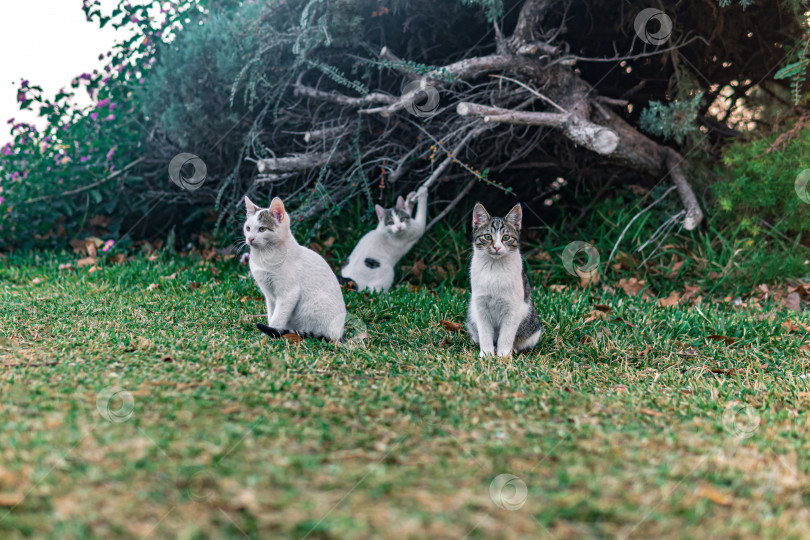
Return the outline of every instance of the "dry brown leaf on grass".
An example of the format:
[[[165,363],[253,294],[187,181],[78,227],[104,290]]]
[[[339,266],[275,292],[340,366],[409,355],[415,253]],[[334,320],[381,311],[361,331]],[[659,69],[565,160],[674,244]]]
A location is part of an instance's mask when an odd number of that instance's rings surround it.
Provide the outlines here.
[[[801,312],[801,299],[800,295],[796,292],[790,292],[783,300],[783,304],[788,310],[792,310],[797,312]]]
[[[240,411],[241,407],[237,404],[232,404],[222,409],[222,414],[227,415],[235,413]]]
[[[192,282],[188,284],[189,289],[193,291],[199,289],[202,285],[202,283],[198,282],[194,281],[196,282]]]
[[[705,485],[697,488],[696,493],[697,496],[708,500],[722,506],[731,506],[733,502],[731,498],[714,487],[710,485]]]
[[[684,292],[682,296],[682,303],[688,303],[693,301],[698,304],[701,298],[698,294],[700,290],[699,286],[695,285],[684,285]]]
[[[676,291],[672,291],[668,297],[657,300],[659,307],[673,307],[678,305],[680,301],[680,295]]]
[[[611,307],[605,304],[596,304],[595,306],[594,304],[594,309],[600,311],[604,313],[609,313],[613,310],[612,309]]]
[[[415,277],[418,281],[422,279],[422,271],[428,267],[422,259],[417,259],[409,270]]]
[[[63,263],[65,264],[61,264],[58,266],[58,270],[61,271],[73,270],[73,264],[71,263]]]
[[[92,237],[85,239],[85,250],[88,256],[95,257],[98,255],[97,249],[104,245],[104,241],[99,238],[95,237]]]
[[[600,310],[592,310],[585,319],[584,322],[586,324],[598,320],[602,321],[606,319],[607,313]]]
[[[15,507],[19,505],[24,501],[25,497],[23,494],[17,493],[0,493],[0,507]]]
[[[159,285],[155,283],[151,283],[146,289],[146,291],[149,291],[159,289]]]
[[[734,376],[737,374],[742,374],[746,371],[740,368],[732,368],[728,369],[724,368],[714,368],[709,371],[715,374],[719,374],[723,375]]]
[[[788,332],[810,332],[810,326],[804,324],[800,322],[795,322],[791,320],[788,320],[783,323],[783,327],[785,327]]]
[[[641,408],[637,411],[640,413],[648,416],[659,417],[664,415],[662,412],[647,408]]]
[[[635,296],[641,292],[645,287],[645,281],[639,281],[637,278],[633,277],[629,279],[622,278],[619,282],[619,287],[623,289],[625,293],[631,296]]]
[[[580,279],[580,286],[585,287],[598,284],[600,279],[600,273],[598,268],[589,271],[585,271],[577,270],[577,274],[579,275]]]
[[[303,339],[299,334],[293,333],[289,333],[281,335],[283,338],[292,343],[298,343],[303,341]]]
[[[84,268],[83,267],[95,265],[96,261],[96,257],[94,256],[89,256],[78,260],[76,265],[80,268]]]
[[[550,291],[553,292],[562,292],[566,290],[567,290],[568,286],[559,284],[554,284],[549,286]]]
[[[108,257],[108,262],[115,264],[122,265],[126,262],[127,258],[126,257],[123,253],[118,253],[118,254]]]
[[[450,332],[461,332],[464,328],[462,324],[456,322],[445,320],[441,320],[440,323],[444,328],[446,330]]]
[[[707,338],[714,341],[724,341],[726,345],[728,345],[733,344],[736,340],[736,338],[732,338],[727,336],[719,335],[708,335]]]
[[[635,324],[627,320],[620,317],[618,317],[615,319],[621,322],[622,322],[631,328],[635,328]]]

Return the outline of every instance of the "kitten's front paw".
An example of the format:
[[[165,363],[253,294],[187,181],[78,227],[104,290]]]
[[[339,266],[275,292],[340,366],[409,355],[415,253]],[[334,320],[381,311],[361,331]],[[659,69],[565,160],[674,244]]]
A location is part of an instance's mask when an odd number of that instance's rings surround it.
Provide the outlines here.
[[[486,351],[482,349],[481,349],[479,353],[479,358],[483,358],[487,356],[492,356],[494,355],[494,351]]]
[[[507,358],[511,356],[512,355],[512,351],[513,350],[510,349],[506,350],[498,350],[497,353],[498,356],[503,358]]]
[[[420,186],[417,191],[416,193],[416,197],[420,199],[424,199],[427,197],[428,193],[428,189],[424,186]]]

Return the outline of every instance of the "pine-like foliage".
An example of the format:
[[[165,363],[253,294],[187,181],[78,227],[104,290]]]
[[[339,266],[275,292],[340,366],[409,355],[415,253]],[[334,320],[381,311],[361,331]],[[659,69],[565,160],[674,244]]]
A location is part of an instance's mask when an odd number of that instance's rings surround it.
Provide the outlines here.
[[[641,114],[639,123],[641,128],[648,133],[664,138],[665,140],[672,139],[681,144],[687,135],[694,132],[698,129],[695,120],[698,114],[703,93],[701,92],[690,99],[682,100],[676,100],[667,104],[657,101],[651,101],[648,106]]]
[[[810,66],[810,30],[808,30],[804,40],[795,49],[792,60],[774,75],[774,79],[786,79],[790,81],[791,95],[794,105],[799,105],[802,98],[802,91],[806,78],[807,71]]]

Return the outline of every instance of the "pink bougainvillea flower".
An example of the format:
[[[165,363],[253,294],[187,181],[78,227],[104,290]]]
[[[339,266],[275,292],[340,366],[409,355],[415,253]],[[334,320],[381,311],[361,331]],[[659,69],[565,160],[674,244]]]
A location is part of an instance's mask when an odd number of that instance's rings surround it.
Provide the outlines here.
[[[90,114],[92,120],[97,120],[98,118],[98,113],[96,112],[94,112]]]
[[[114,154],[116,150],[116,147],[114,147],[110,149],[106,155],[106,158],[108,161],[112,159]]]
[[[102,249],[103,252],[107,252],[115,245],[115,241],[113,240],[110,240],[106,241]]]
[[[110,99],[108,98],[106,98],[98,102],[98,108],[101,108],[106,106],[110,103]]]
[[[5,201],[6,199],[4,197],[0,197],[0,205],[2,205]]]
[[[90,158],[86,156],[82,156],[80,159],[80,162],[85,162]]]
[[[115,120],[115,115],[111,114],[104,118],[104,121],[110,121]]]

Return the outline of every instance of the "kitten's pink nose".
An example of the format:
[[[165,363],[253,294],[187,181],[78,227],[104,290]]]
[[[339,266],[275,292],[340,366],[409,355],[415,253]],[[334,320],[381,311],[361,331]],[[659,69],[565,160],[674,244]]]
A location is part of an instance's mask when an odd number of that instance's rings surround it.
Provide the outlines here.
[[[252,237],[248,238],[248,243],[252,245],[252,244],[254,240],[254,239],[255,238]]]
[[[502,246],[495,245],[494,248],[494,249],[496,253],[500,251],[502,248]]]

